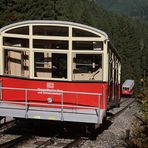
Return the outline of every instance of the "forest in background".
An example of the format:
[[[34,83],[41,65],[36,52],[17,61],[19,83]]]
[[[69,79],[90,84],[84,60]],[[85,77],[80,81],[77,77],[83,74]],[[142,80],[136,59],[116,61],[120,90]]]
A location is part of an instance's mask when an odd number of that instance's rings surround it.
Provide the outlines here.
[[[148,22],[148,1],[146,0],[97,0],[95,1],[99,3],[97,4],[100,4],[107,9],[117,12],[124,15],[129,16],[135,19],[139,19],[143,21]]]
[[[46,1],[40,0],[0,0],[0,27],[16,22],[27,20],[62,20],[75,22],[84,24],[89,25],[95,27],[104,31],[108,34],[114,45],[118,50],[119,54],[121,55],[122,61],[122,82],[126,79],[134,79],[137,83],[135,84],[140,84],[140,78],[148,72],[148,57],[147,59],[148,51],[148,24],[144,23],[139,20],[132,19],[126,16],[122,16],[120,15],[106,10],[97,4],[95,0],[44,0]]]

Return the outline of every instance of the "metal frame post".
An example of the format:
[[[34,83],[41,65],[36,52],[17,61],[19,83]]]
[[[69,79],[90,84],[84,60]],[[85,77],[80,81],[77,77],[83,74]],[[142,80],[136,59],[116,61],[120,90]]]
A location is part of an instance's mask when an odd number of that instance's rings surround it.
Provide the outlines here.
[[[28,101],[27,103],[28,99],[28,91],[29,90],[25,89],[25,118],[27,118],[28,106]]]
[[[64,101],[64,92],[61,92],[61,121],[64,121],[63,111],[64,107],[63,109]]]
[[[0,99],[2,102],[2,80],[0,80]]]

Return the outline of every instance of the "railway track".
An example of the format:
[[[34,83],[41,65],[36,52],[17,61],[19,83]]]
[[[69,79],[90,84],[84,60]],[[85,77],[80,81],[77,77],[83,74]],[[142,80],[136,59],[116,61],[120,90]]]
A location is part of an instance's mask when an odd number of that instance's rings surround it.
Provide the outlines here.
[[[49,140],[48,140],[42,145],[39,146],[41,147],[35,147],[38,148],[42,148],[48,146],[50,146],[56,148],[62,147],[65,148],[73,148],[71,147],[77,148],[84,144],[86,140],[93,139],[93,140],[97,138],[96,137],[97,135],[102,133],[103,131],[107,129],[109,125],[108,123],[111,122],[117,117],[121,114],[134,102],[135,102],[135,99],[127,100],[129,99],[125,99],[121,102],[124,103],[126,103],[120,107],[122,108],[120,109],[119,110],[114,112],[113,110],[112,115],[112,116],[108,118],[106,123],[101,126],[97,130],[92,133],[93,134],[89,136],[91,137],[81,137],[81,136],[76,138],[72,140],[72,139],[68,141],[67,141],[67,139],[64,140],[66,141],[64,144],[64,141],[62,146],[61,142],[62,143],[61,141],[63,140],[57,138],[53,138]],[[52,142],[50,141],[54,141]]]
[[[72,139],[66,138],[60,138],[68,131],[64,130],[59,133],[56,133],[55,136],[51,137],[40,137],[34,136],[36,137],[30,138],[33,137],[29,135],[25,135],[19,136],[14,139],[8,141],[1,144],[0,143],[0,148],[2,147],[3,148],[17,147],[17,144],[19,148],[24,147],[29,147],[27,146],[38,148],[48,147],[59,148],[66,148],[79,147],[85,143],[85,141],[89,140],[90,137],[76,136],[76,138],[70,138]],[[92,140],[96,136],[100,134],[110,126],[108,123],[109,122],[113,122],[113,120],[125,111],[135,100],[136,99],[132,99],[128,100],[127,98],[127,101],[123,100],[121,106],[122,107],[117,110],[113,110],[111,113],[112,115],[107,118],[107,125],[106,123],[101,125],[102,126],[95,131],[91,136],[93,137]],[[10,124],[12,126],[11,124],[15,124],[17,122],[13,121],[11,121],[2,125],[0,125],[0,127],[2,127],[6,126]],[[32,141],[30,145],[28,141]],[[28,142],[28,145],[25,144]],[[69,134],[68,132],[67,134]],[[25,141],[27,142],[24,142]]]
[[[88,139],[81,137],[79,137],[75,139],[74,140],[63,147],[64,148],[69,148],[76,147],[80,147],[83,143],[83,141],[88,140]]]
[[[0,130],[5,129],[3,128],[7,128],[16,124],[16,120],[12,120],[5,122],[1,124],[0,125]]]
[[[16,145],[24,142],[24,141],[30,138],[30,136],[25,135],[21,135],[23,136],[20,136],[14,139],[1,144],[0,143],[0,148],[11,148],[15,146],[18,146]]]
[[[113,120],[114,118],[118,116],[123,112],[132,104],[135,102],[135,98],[132,98],[125,106],[121,106],[120,109],[121,110],[119,110],[112,114],[114,115],[110,117],[109,120]],[[125,102],[125,101],[124,100],[124,102]]]
[[[57,145],[57,141],[58,137],[60,134],[59,134],[55,135],[55,136],[44,141],[40,141],[39,143],[41,143],[37,146],[36,147],[36,148],[40,148],[45,147],[49,145]]]
[[[43,143],[40,142],[42,141],[39,141],[37,142],[42,144],[37,145],[35,148],[43,148],[47,147],[58,148],[65,148],[80,147],[78,146],[82,145],[82,143],[86,140],[88,140],[88,137],[87,139],[82,137],[78,137],[74,139],[62,139],[58,138],[52,139],[54,138],[49,138],[48,140],[44,141],[41,142]]]
[[[47,146],[51,146],[62,147],[60,146],[64,147],[72,142],[73,142],[73,140],[69,140],[67,145],[67,142],[64,141],[66,140],[58,137],[61,137],[68,132],[67,131],[64,127],[63,130],[63,131],[59,133],[57,133],[52,137],[47,139],[47,140],[40,142],[42,141],[36,142],[39,143],[37,147],[36,145],[36,148],[42,148]]]

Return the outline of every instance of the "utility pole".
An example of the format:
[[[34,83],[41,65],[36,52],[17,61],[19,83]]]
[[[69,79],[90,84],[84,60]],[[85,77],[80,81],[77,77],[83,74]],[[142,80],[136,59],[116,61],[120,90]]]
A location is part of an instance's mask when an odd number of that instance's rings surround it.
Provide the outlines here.
[[[144,87],[145,85],[145,79],[146,81],[145,76],[145,69],[144,72]]]

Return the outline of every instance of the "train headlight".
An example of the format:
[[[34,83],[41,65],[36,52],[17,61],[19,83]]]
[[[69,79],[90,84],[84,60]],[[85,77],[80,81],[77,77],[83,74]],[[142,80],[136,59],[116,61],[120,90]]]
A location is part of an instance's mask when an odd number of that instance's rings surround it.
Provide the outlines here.
[[[52,103],[53,102],[52,98],[48,97],[50,98],[47,99],[48,103]]]

